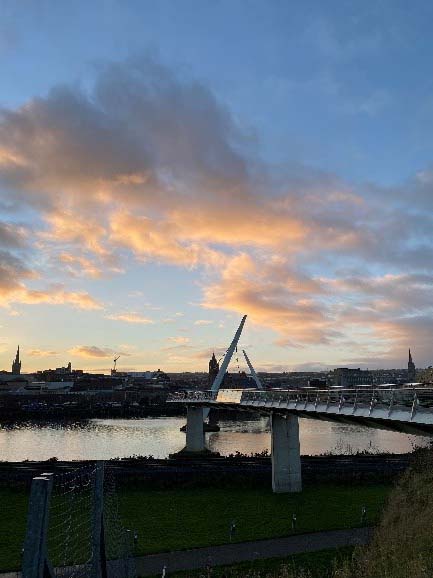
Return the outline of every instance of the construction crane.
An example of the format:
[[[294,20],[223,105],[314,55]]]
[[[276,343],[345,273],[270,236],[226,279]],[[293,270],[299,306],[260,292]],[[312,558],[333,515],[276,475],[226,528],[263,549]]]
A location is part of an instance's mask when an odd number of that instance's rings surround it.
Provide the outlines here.
[[[120,357],[120,355],[118,355],[118,356],[114,358],[113,363],[114,361],[114,365],[112,370],[112,374],[115,374],[117,372],[116,367],[117,362]]]
[[[248,366],[252,376],[256,384],[258,389],[263,389],[263,386],[249,359],[245,350],[243,350],[243,353]]]

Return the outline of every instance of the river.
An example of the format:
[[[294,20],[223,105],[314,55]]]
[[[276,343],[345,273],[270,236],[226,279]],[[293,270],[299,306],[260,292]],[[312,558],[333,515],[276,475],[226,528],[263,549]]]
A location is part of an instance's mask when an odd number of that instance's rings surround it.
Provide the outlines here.
[[[179,430],[185,422],[185,417],[153,417],[141,419],[95,419],[83,422],[68,423],[62,422],[46,424],[34,423],[0,426],[0,461],[45,460],[55,456],[61,460],[92,459],[105,459],[138,455],[152,455],[158,458],[164,458],[185,446],[185,434]],[[410,451],[416,446],[427,445],[429,438],[409,435],[382,430],[300,418],[301,454],[318,455],[326,452],[349,453],[365,450],[397,453]],[[248,454],[270,450],[269,424],[267,418],[239,422],[227,420],[220,422],[221,432],[206,434],[207,445],[210,449],[226,455],[237,451]]]

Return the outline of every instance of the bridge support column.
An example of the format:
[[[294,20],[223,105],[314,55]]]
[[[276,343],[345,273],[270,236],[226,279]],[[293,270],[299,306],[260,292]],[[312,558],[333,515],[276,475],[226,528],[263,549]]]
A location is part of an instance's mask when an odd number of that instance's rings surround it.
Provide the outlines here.
[[[186,445],[185,450],[188,452],[201,452],[205,451],[204,423],[203,408],[199,407],[188,406],[187,411],[186,440]]]
[[[271,442],[272,464],[272,488],[275,493],[296,492],[302,491],[302,483],[300,453],[299,428],[298,417],[295,415],[289,415],[285,418],[272,412],[271,419]]]

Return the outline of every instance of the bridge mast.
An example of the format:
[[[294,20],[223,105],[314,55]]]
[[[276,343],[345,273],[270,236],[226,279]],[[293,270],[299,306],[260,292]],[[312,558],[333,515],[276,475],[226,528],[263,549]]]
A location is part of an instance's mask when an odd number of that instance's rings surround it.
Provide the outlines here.
[[[218,392],[234,352],[236,348],[244,326],[247,316],[248,315],[244,315],[240,324],[231,343],[231,344],[226,353],[223,361],[216,377],[211,387],[211,391]]]
[[[247,316],[248,315],[244,315],[239,326],[231,343],[225,355],[224,359],[212,385],[211,390],[213,392],[218,392],[223,380],[229,364],[236,348],[244,326]],[[203,418],[205,419],[209,416],[210,408],[203,408]]]
[[[243,350],[243,353],[248,366],[252,376],[258,388],[262,390],[263,386],[249,359],[245,350]]]

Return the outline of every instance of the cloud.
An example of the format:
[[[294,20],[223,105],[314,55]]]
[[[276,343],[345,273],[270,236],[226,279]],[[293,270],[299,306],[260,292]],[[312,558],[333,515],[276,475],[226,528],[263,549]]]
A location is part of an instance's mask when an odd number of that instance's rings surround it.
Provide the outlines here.
[[[127,323],[136,324],[153,324],[154,321],[137,313],[133,312],[126,312],[123,313],[107,315],[106,318],[112,320],[119,321]]]
[[[139,217],[124,213],[117,213],[112,216],[110,223],[111,231],[111,240],[120,246],[129,248],[141,259],[166,263],[182,267],[193,268],[200,264],[211,265],[218,265],[224,263],[225,258],[223,254],[202,244],[194,242],[190,239],[180,240],[176,234],[176,228],[172,223],[165,221],[156,221],[147,217]]]
[[[0,249],[0,291],[4,299],[13,298],[13,295],[17,293],[26,291],[25,287],[21,281],[25,279],[31,279],[36,275],[29,269],[22,258],[11,253],[11,252]]]
[[[184,355],[188,352],[193,352],[195,349],[195,347],[186,343],[181,343],[174,345],[160,348],[162,352],[172,354],[176,354],[181,353],[186,360],[187,356],[190,360],[191,358],[192,357]]]
[[[201,326],[209,325],[213,324],[213,321],[205,319],[199,319],[194,322],[194,325]]]
[[[51,284],[42,289],[36,289],[29,287],[28,282],[38,277],[36,270],[29,268],[26,258],[27,247],[22,242],[23,234],[20,227],[15,237],[14,230],[11,226],[2,229],[0,225],[0,288],[1,306],[8,307],[12,304],[20,303],[29,305],[42,304],[51,304],[55,305],[64,304],[81,309],[99,309],[103,306],[86,291],[69,291],[61,284]],[[14,251],[19,248],[18,252]]]
[[[76,346],[70,349],[69,352],[71,355],[80,357],[89,358],[109,358],[115,355],[118,355],[118,351],[105,347],[102,348],[94,345],[84,345],[80,346]],[[123,357],[124,356],[129,354],[122,352]]]
[[[344,359],[350,347],[366,358],[375,346],[382,356],[401,354],[404,339],[412,339],[429,356],[420,339],[432,340],[428,328],[432,314],[433,256],[432,224],[433,173],[429,166],[398,187],[386,188],[372,184],[354,185],[324,171],[289,163],[284,167],[272,167],[260,159],[250,130],[245,130],[204,84],[176,73],[149,58],[133,58],[103,67],[90,90],[58,85],[44,97],[34,98],[19,108],[0,111],[0,192],[3,203],[14,203],[38,216],[28,225],[0,222],[0,294],[3,306],[13,303],[67,305],[92,311],[104,306],[86,290],[83,281],[122,273],[132,260],[136,268],[158,263],[194,271],[202,292],[201,307],[248,315],[253,324],[273,331],[278,345],[300,348],[339,348]],[[380,89],[355,106],[372,115],[387,101]],[[331,33],[319,26],[319,39],[333,58],[340,58],[340,47]],[[149,324],[152,320],[136,312],[110,313],[107,318],[128,323]],[[198,319],[195,325],[211,324],[206,319]],[[49,276],[63,275],[60,284]],[[177,317],[166,317],[164,323],[174,322]]]
[[[227,347],[221,346],[211,347],[203,349],[198,350],[194,353],[193,358],[197,360],[210,360],[214,352],[217,358],[217,359],[223,357],[227,351]]]
[[[0,246],[4,248],[22,248],[26,246],[29,233],[25,226],[19,225],[18,224],[5,222],[0,222]]]
[[[64,304],[81,309],[99,309],[103,306],[86,291],[68,291],[62,283],[51,283],[42,288],[31,287],[31,282],[40,278],[40,272],[32,265],[32,246],[30,242],[30,228],[23,225],[3,222],[0,221],[0,287],[1,307],[8,307],[12,304],[20,303],[29,305],[48,304],[59,305]]]
[[[101,278],[105,270],[96,266],[94,260],[79,255],[75,255],[68,253],[61,253],[58,257],[59,261],[72,276],[84,276],[88,278]]]
[[[174,337],[169,337],[167,338],[168,340],[180,345],[188,344],[190,342],[190,338],[183,336],[176,336]]]
[[[128,297],[135,298],[140,298],[144,297],[144,293],[143,292],[138,290],[133,290],[135,291],[131,291],[128,293]]]
[[[100,310],[104,306],[86,292],[73,292],[64,290],[61,286],[52,286],[45,290],[34,290],[26,289],[16,292],[8,298],[10,302],[17,302],[32,305],[40,304],[59,305],[69,305],[77,309],[90,310]]]
[[[235,257],[223,272],[220,280],[204,288],[203,307],[215,309],[222,309],[246,313],[253,322],[275,329],[281,335],[280,343],[296,346],[301,343],[312,342],[324,343],[337,334],[331,327],[331,323],[323,310],[312,297],[322,292],[320,284],[308,278],[297,275],[282,263],[260,267],[250,256],[245,254]]]
[[[46,350],[40,349],[36,348],[38,349],[32,349],[28,351],[26,351],[26,355],[33,357],[47,357],[60,355],[60,352],[52,350]]]
[[[193,81],[183,82],[167,69],[146,57],[108,65],[102,70],[91,95],[67,86],[56,87],[44,98],[36,98],[17,110],[2,110],[0,122],[0,145],[2,152],[2,175],[4,182],[32,193],[31,202],[55,204],[55,195],[61,191],[70,193],[69,205],[73,204],[78,198],[89,203],[107,201],[114,192],[121,190],[123,199],[145,198],[156,195],[163,201],[171,181],[179,176],[199,186],[204,182],[218,188],[235,183],[246,174],[245,161],[232,144],[242,139],[229,114],[216,100],[210,91],[203,85]]]

